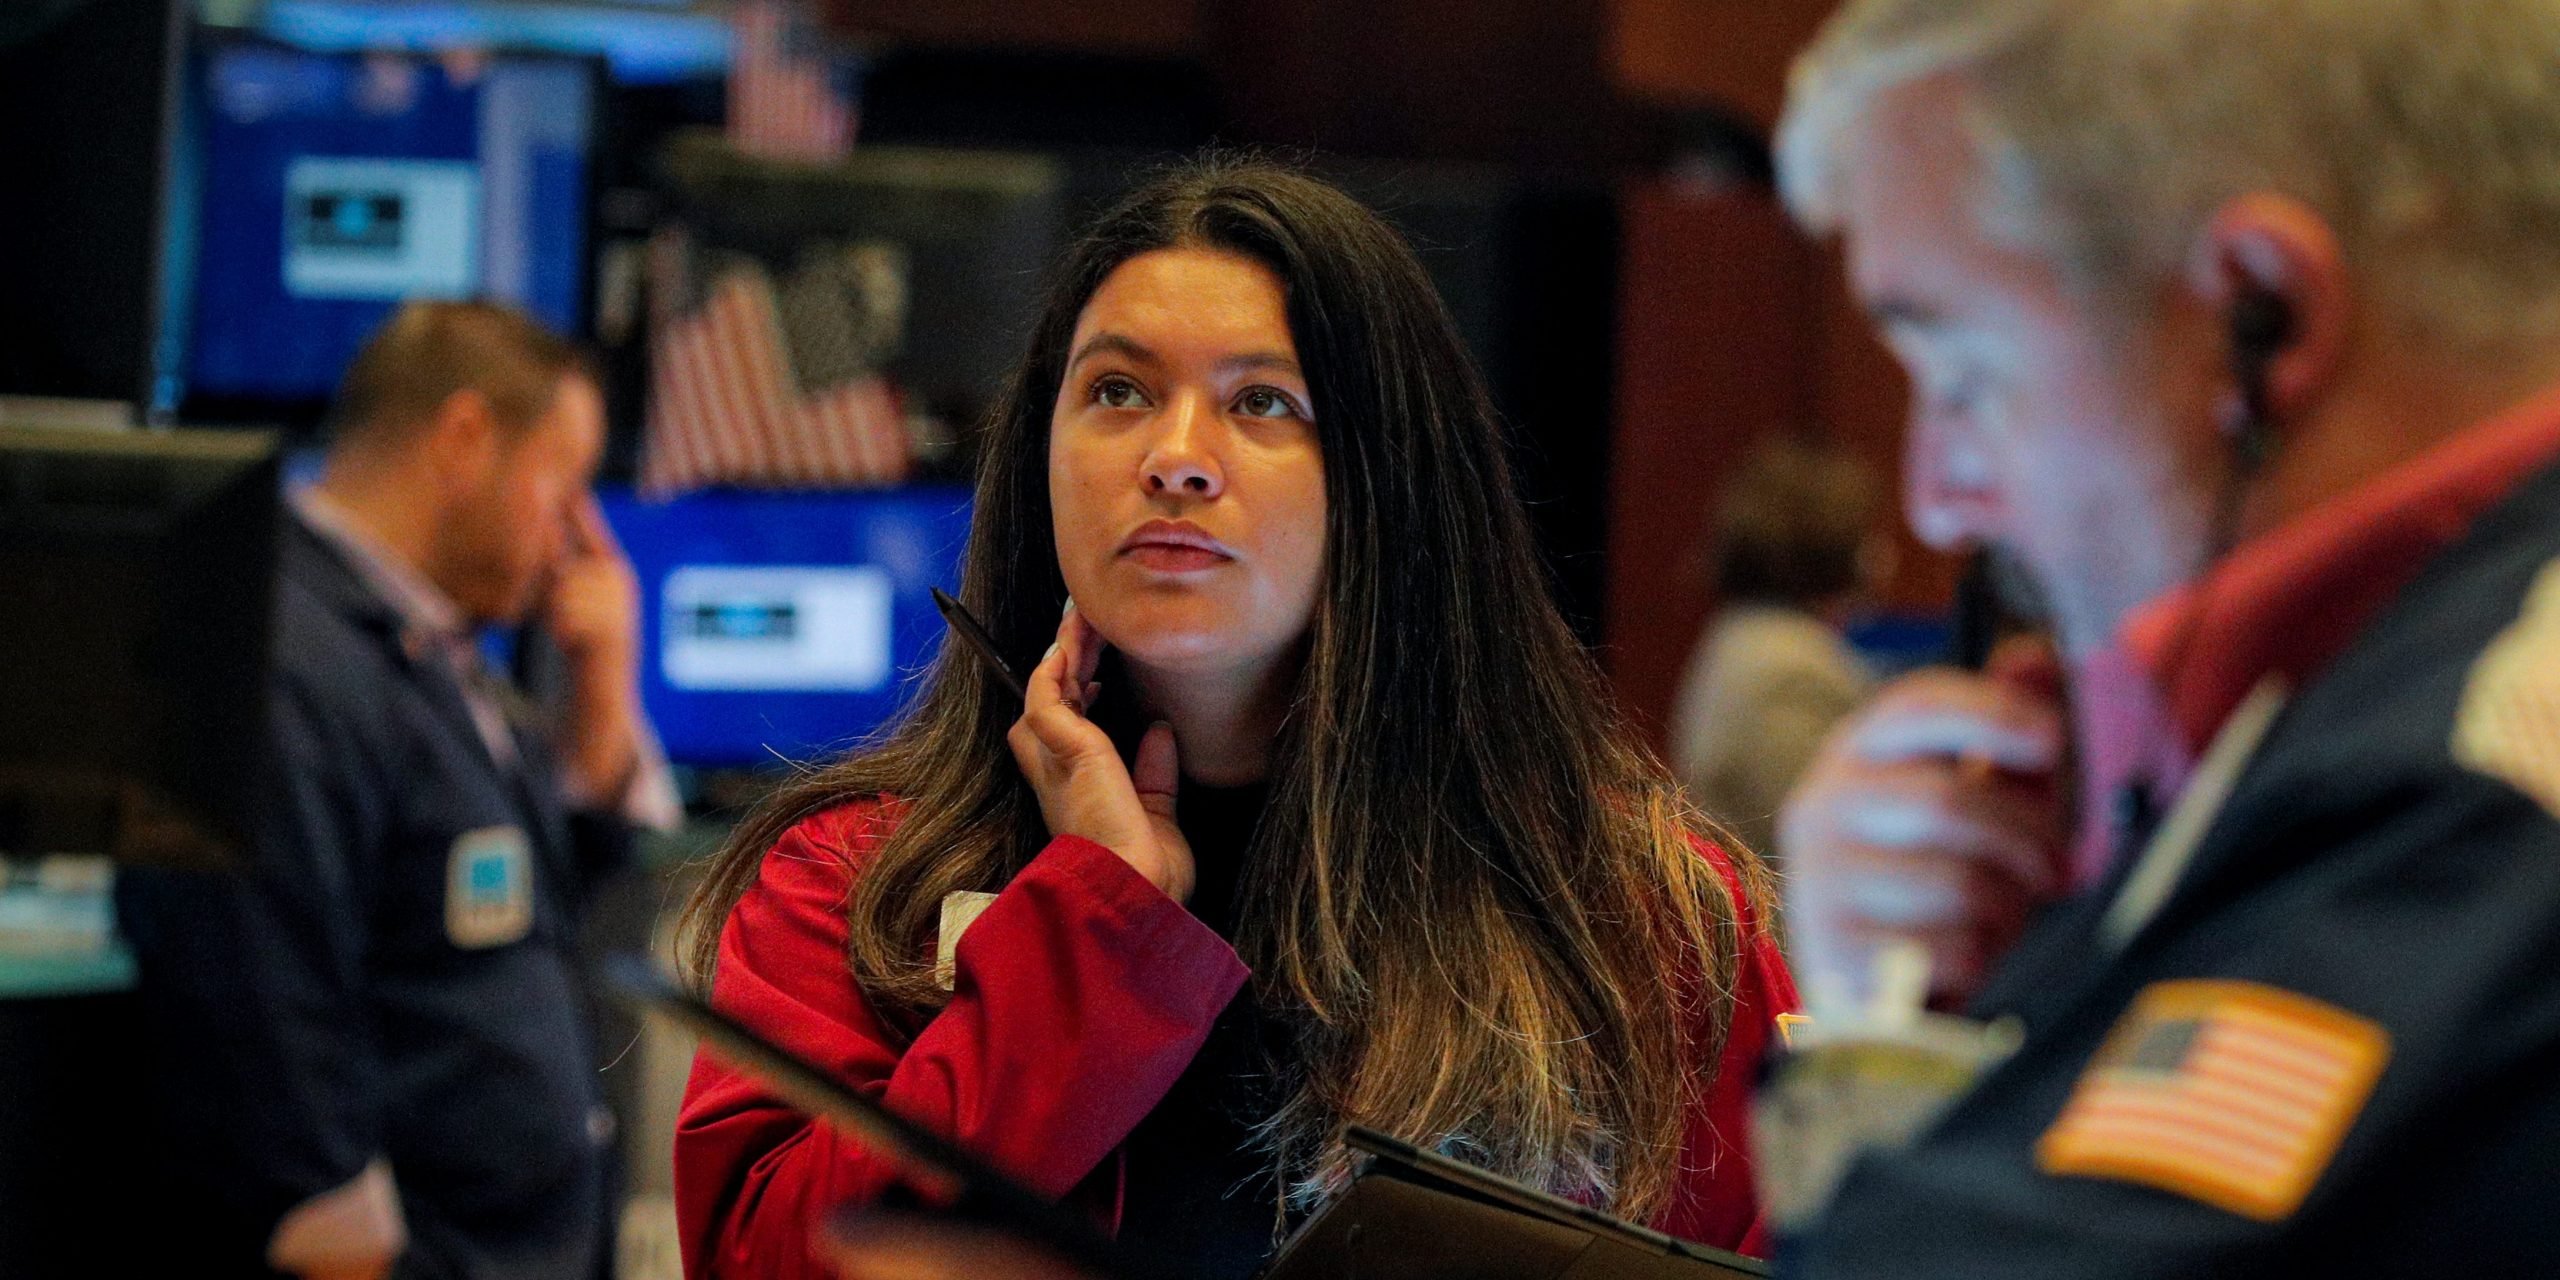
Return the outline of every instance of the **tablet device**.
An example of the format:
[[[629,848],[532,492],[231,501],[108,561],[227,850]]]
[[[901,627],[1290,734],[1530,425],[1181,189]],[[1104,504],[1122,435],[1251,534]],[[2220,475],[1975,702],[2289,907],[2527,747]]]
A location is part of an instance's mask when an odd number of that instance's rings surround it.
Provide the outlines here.
[[[931,1209],[1015,1235],[1099,1276],[1133,1280],[1175,1280],[1156,1267],[1119,1249],[1092,1220],[1043,1197],[997,1171],[950,1140],[906,1120],[721,1013],[662,973],[651,961],[635,954],[607,956],[602,973],[609,987],[627,1001],[670,1018],[698,1036],[715,1055],[766,1085],[778,1096],[856,1140],[899,1168],[909,1184],[931,1200]]]
[[[1739,1254],[1679,1240],[1354,1125],[1344,1141],[1368,1157],[1351,1184],[1294,1233],[1259,1274],[1259,1280],[1725,1280],[1770,1275],[1767,1265]],[[967,1221],[1007,1231],[1099,1276],[1135,1280],[1179,1280],[1157,1264],[1118,1248],[1092,1221],[1027,1189],[952,1142],[904,1119],[709,1006],[638,955],[615,955],[604,961],[604,977],[618,995],[687,1027],[717,1056],[760,1080],[783,1099],[856,1139],[894,1164],[941,1209]]]
[[[1770,1275],[1767,1264],[1738,1254],[1676,1239],[1355,1125],[1346,1132],[1345,1143],[1369,1157],[1348,1187],[1298,1230],[1261,1274],[1262,1280],[1327,1280],[1350,1276],[1419,1280],[1721,1280]]]

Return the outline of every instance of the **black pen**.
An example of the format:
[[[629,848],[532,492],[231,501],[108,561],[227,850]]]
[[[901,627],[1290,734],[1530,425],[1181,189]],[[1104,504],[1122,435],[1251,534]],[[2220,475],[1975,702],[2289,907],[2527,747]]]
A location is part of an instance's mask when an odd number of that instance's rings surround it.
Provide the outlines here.
[[[981,624],[955,599],[937,586],[932,589],[932,595],[950,630],[986,661],[991,668],[1018,699],[1027,697],[1025,687],[1020,677],[1013,671]]]

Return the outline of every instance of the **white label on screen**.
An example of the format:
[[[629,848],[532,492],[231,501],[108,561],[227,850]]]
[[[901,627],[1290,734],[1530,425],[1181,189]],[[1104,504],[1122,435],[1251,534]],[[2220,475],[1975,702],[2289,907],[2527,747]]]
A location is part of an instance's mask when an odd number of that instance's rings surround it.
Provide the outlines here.
[[[477,168],[469,162],[303,157],[292,161],[286,176],[284,279],[288,291],[298,297],[382,300],[470,297],[480,292],[481,190]]]
[[[859,692],[882,688],[892,677],[892,583],[881,568],[692,566],[674,571],[665,580],[661,601],[662,671],[672,688],[698,692],[761,690]]]

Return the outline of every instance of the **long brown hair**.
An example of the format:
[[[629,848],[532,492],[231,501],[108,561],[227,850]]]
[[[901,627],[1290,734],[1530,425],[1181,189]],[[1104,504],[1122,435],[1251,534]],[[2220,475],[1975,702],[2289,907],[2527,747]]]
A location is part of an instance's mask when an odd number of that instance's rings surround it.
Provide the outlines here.
[[[1315,405],[1328,497],[1327,572],[1240,893],[1237,948],[1295,1046],[1284,1102],[1263,1131],[1285,1185],[1319,1192],[1342,1172],[1341,1125],[1357,1121],[1641,1218],[1664,1210],[1677,1184],[1686,1108],[1710,1080],[1729,1026],[1740,955],[1739,903],[1688,842],[1705,825],[1615,719],[1603,681],[1554,608],[1505,459],[1503,432],[1446,311],[1408,245],[1378,217],[1329,185],[1265,163],[1208,159],[1154,182],[1106,215],[1070,253],[984,440],[962,598],[1024,670],[1051,643],[1065,595],[1053,542],[1046,467],[1048,426],[1076,319],[1104,278],[1135,255],[1184,245],[1256,259],[1284,281],[1291,329]],[[930,971],[939,904],[950,891],[1001,889],[1047,842],[1035,794],[1012,763],[1004,739],[1021,708],[967,652],[947,647],[908,717],[874,747],[789,782],[740,826],[687,910],[690,969],[707,983],[723,923],[779,836],[806,816],[860,799],[898,797],[902,819],[859,873],[848,906],[850,976],[884,1017],[919,1027],[945,1000]],[[1756,862],[1734,848],[1748,895],[1764,893]]]

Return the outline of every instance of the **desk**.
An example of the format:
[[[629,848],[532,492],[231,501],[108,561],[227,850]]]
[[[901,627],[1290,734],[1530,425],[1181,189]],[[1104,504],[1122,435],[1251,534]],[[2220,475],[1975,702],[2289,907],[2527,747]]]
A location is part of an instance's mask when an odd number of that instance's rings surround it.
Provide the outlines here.
[[[136,963],[130,951],[117,943],[99,952],[76,955],[0,955],[0,1001],[36,998],[86,996],[131,990],[136,980]]]

